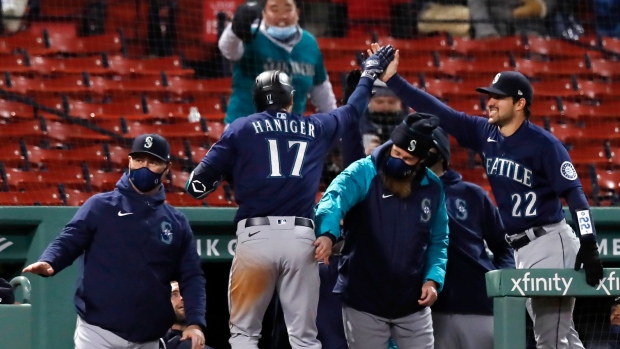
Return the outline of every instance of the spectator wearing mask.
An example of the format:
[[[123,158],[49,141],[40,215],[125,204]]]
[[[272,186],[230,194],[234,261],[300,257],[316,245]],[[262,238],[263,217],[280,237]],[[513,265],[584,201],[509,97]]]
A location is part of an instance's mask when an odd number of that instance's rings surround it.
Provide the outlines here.
[[[252,90],[256,76],[267,70],[279,70],[290,76],[295,90],[293,112],[299,114],[305,113],[308,95],[320,113],[329,112],[336,108],[336,101],[317,42],[314,36],[299,26],[299,10],[294,0],[265,0],[263,12],[257,3],[242,4],[237,8],[231,23],[226,27],[219,40],[218,45],[224,57],[233,62],[232,94],[229,102],[224,123],[229,124],[239,117],[253,114],[255,110],[252,98]]]
[[[363,137],[363,142],[366,155],[368,155],[379,145],[389,140],[391,133],[403,120],[405,116],[401,100],[381,80],[376,80],[373,86],[373,93],[364,116],[361,121],[361,130]]]

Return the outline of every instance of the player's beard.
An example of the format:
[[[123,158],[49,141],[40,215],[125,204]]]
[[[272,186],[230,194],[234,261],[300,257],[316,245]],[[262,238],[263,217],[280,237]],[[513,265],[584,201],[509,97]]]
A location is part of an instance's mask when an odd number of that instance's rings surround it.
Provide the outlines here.
[[[514,117],[514,112],[512,112],[508,111],[503,114],[500,114],[499,109],[497,113],[493,118],[492,121],[489,117],[489,123],[490,123],[500,128],[507,125],[513,121]]]
[[[186,318],[185,313],[183,312],[175,311],[176,318],[175,320],[175,324],[180,325],[185,325],[187,321]]]
[[[386,174],[385,173],[381,174],[381,180],[385,188],[392,193],[398,197],[402,199],[409,197],[411,195],[413,180],[419,170],[419,168],[403,178],[395,178]]]

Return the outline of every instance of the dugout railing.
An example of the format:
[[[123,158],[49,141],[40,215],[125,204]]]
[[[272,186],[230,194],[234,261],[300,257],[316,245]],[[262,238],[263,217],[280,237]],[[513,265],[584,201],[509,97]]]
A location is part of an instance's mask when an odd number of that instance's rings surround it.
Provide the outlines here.
[[[493,298],[494,306],[494,349],[526,349],[526,297],[551,297],[555,296],[566,297],[601,297],[620,296],[620,269],[614,268],[604,268],[604,277],[596,288],[586,284],[585,277],[583,270],[578,272],[570,269],[526,269],[496,270],[486,274],[487,295]]]

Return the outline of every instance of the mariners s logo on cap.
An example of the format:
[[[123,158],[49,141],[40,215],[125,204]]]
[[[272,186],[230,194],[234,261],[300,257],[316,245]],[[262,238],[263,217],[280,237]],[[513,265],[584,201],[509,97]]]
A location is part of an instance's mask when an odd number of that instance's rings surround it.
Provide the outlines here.
[[[501,73],[497,73],[492,82],[492,84],[498,83],[497,82],[499,79],[501,75]]]
[[[408,148],[406,149],[410,152],[413,152],[415,150],[417,143],[417,141],[415,140],[411,140],[411,141]]]
[[[145,141],[144,148],[151,148],[153,143],[152,144],[153,138],[149,136],[150,137],[146,137]]]

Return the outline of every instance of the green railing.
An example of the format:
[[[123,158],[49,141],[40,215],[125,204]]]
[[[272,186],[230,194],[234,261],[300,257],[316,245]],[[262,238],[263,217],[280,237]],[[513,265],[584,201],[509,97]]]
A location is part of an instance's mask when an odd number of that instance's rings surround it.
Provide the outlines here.
[[[488,296],[493,298],[494,304],[494,349],[526,349],[526,315],[525,304],[526,298],[535,296],[546,297],[556,296],[567,297],[620,296],[620,269],[604,269],[604,278],[597,287],[586,285],[584,271],[577,272],[571,269],[544,269],[498,270],[486,273],[486,286]]]

